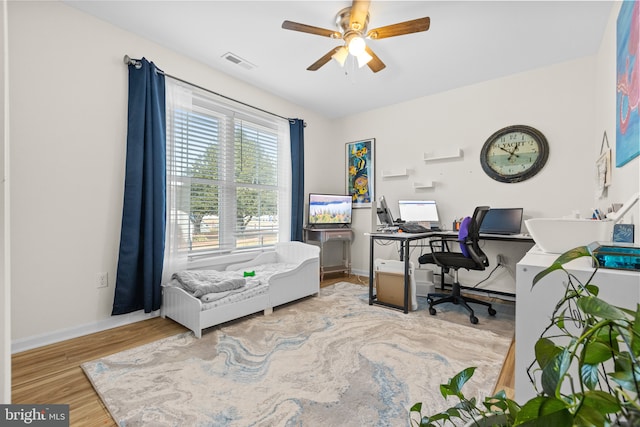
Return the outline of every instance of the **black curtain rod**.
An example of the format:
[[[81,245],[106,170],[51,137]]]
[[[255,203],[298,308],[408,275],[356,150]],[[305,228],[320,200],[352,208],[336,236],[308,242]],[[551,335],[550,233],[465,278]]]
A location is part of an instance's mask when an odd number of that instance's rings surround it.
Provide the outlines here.
[[[192,86],[212,94],[254,109],[286,120],[291,121],[292,119],[271,112],[234,99],[216,92],[192,83],[182,79],[166,73],[160,69],[156,68],[158,72],[162,74],[166,77],[168,77],[178,81]],[[140,60],[134,59],[125,54],[123,60],[126,65],[134,65],[137,69],[141,68],[141,64]],[[306,122],[304,122],[302,126],[306,127]]]

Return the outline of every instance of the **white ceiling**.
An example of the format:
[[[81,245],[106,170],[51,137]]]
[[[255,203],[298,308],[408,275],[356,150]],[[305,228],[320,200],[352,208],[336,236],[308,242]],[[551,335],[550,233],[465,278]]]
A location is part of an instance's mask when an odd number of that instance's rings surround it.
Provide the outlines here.
[[[374,75],[368,67],[360,69],[349,63],[343,69],[333,60],[314,73],[305,69],[334,47],[340,45],[340,40],[281,29],[282,20],[288,20],[333,30],[336,12],[352,3],[348,1],[67,1],[66,3],[253,85],[332,119],[508,75],[594,54],[598,51],[613,1],[371,1],[369,29],[427,16],[432,19],[429,31],[373,41],[367,43],[388,67]],[[228,51],[255,65],[251,71],[236,65],[222,57]],[[223,93],[222,88],[210,88]]]

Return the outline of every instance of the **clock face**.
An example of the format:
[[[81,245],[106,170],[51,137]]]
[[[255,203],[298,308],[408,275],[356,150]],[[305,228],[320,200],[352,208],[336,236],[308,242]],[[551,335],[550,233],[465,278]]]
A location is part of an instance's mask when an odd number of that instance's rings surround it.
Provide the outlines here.
[[[485,142],[481,154],[481,164],[485,173],[495,180],[512,183],[522,181],[532,177],[545,165],[548,155],[548,144],[543,134],[531,127],[519,125],[504,128],[496,132]]]

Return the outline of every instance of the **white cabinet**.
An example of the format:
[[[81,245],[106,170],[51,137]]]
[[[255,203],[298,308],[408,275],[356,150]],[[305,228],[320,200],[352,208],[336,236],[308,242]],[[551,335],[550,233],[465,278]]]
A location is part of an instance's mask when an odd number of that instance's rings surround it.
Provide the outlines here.
[[[558,255],[543,253],[534,246],[516,266],[516,331],[515,343],[516,347],[515,364],[515,396],[517,401],[522,404],[536,395],[527,374],[527,368],[535,360],[534,345],[542,332],[548,325],[555,305],[565,292],[566,274],[561,271],[553,272],[544,278],[532,289],[533,278],[557,259]],[[599,268],[591,282],[599,287],[600,291],[599,297],[614,305],[631,309],[635,309],[640,299],[640,272]],[[576,276],[583,284],[593,272],[590,258],[583,257],[565,265],[565,269]]]

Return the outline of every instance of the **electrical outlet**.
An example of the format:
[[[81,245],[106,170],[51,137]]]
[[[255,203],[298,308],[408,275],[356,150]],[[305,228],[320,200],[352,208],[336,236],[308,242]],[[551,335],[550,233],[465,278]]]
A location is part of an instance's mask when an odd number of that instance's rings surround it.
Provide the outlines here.
[[[497,264],[500,265],[506,265],[506,260],[503,254],[497,254],[496,259]]]
[[[108,273],[106,272],[101,272],[97,274],[96,281],[97,288],[104,288],[108,287]]]

